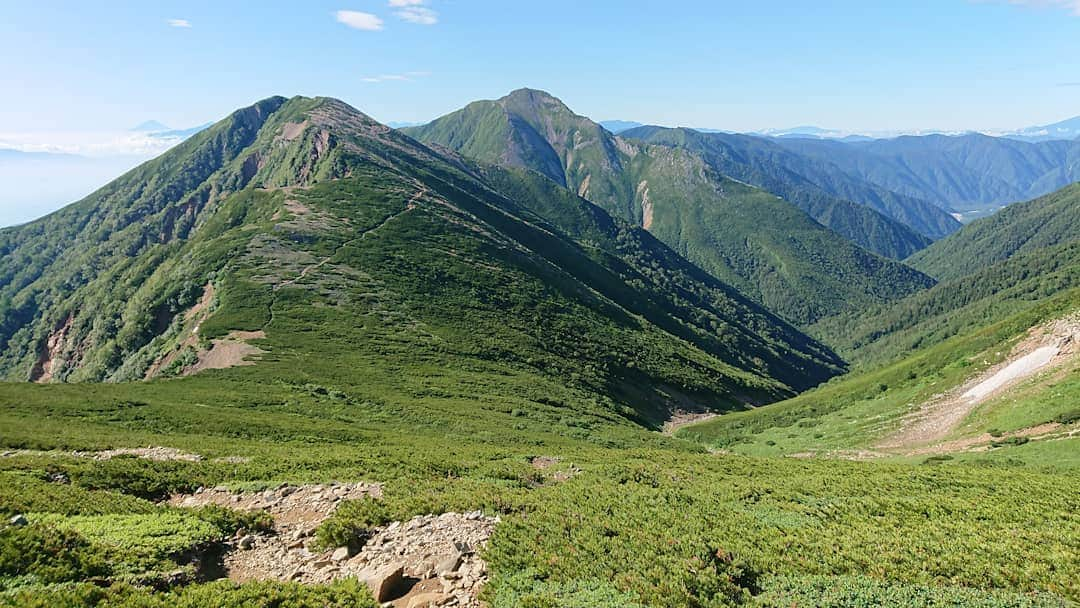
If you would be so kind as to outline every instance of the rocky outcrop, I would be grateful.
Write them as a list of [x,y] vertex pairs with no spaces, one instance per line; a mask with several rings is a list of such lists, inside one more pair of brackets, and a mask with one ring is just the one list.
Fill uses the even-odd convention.
[[478,512],[425,515],[375,528],[366,543],[357,551],[346,546],[322,551],[316,545],[314,531],[346,500],[381,497],[381,485],[357,483],[302,486],[283,485],[275,489],[250,493],[234,493],[225,488],[203,489],[194,494],[174,497],[168,502],[177,507],[195,507],[214,504],[240,510],[264,510],[274,518],[273,532],[269,534],[241,533],[227,545],[223,564],[229,578],[238,582],[258,580],[292,581],[307,584],[323,584],[345,578],[355,578],[365,582],[380,601],[399,608],[423,608],[429,606],[479,607],[478,593],[487,580],[487,567],[478,553],[486,544],[499,520]]

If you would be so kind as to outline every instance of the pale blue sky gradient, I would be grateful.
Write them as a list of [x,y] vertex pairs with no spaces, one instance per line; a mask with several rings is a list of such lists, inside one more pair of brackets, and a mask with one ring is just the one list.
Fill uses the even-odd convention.
[[[422,10],[433,26],[402,20],[386,0],[255,2],[187,1],[31,2],[0,0],[0,132],[125,129],[151,117],[178,128],[204,123],[270,94],[338,96],[382,121],[425,121],[479,98],[494,98],[521,86],[543,88],[564,99],[573,109],[595,118],[743,130],[811,124],[848,130],[967,129],[1013,128],[1051,122],[1080,114],[1080,0],[1034,0],[1024,1],[915,0],[895,3],[860,0],[726,2],[693,0],[670,2],[558,0],[511,2],[488,0],[393,0]],[[369,13],[383,21],[381,31],[354,30],[334,19],[339,9]],[[174,27],[169,20],[186,20],[191,27]]]

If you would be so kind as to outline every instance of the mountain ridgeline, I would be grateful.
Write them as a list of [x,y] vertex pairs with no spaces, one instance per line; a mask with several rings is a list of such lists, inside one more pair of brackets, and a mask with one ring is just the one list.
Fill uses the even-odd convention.
[[[405,375],[436,365],[478,373],[497,362],[521,373],[558,378],[625,416],[653,425],[675,408],[724,409],[769,402],[816,385],[843,370],[845,364],[827,348],[693,264],[641,228],[619,220],[555,182],[559,158],[542,157],[538,140],[523,139],[514,154],[536,155],[547,176],[496,167],[432,149],[334,99],[273,97],[241,110],[75,204],[31,224],[0,231],[0,374],[9,381],[124,381],[185,375],[210,369],[229,350],[258,355],[266,371],[312,369],[327,377],[345,373],[359,358],[393,356]],[[595,158],[616,174],[618,155]]]
[[836,166],[791,152],[770,139],[737,134],[705,133],[689,129],[670,129],[646,126],[626,131],[621,135],[652,143],[684,147],[702,155],[714,169],[724,174],[772,192],[798,206],[816,220],[867,249],[888,257],[902,259],[925,247],[933,240],[944,236],[959,228],[960,224],[946,212],[929,202],[899,195],[848,175]]
[[[532,170],[608,211],[611,215],[641,227],[697,265],[800,327],[845,311],[902,297],[932,285],[934,280],[904,265],[876,255],[816,222],[802,210],[771,193],[725,176],[718,165],[692,147],[654,144],[613,135],[598,124],[569,110],[561,101],[541,91],[521,89],[499,100],[477,102],[423,126],[404,130],[408,134],[431,145],[446,147],[479,161]],[[926,243],[921,237],[879,215],[860,215],[851,222],[868,222],[889,235],[887,248],[900,255]]]
[[1055,141],[1027,142],[976,134],[959,136],[936,135],[855,142],[802,139],[775,139],[776,143],[799,154],[833,164],[849,174],[899,194],[929,201],[945,209],[963,211],[1005,205],[1045,195],[1080,180],[1080,141]]

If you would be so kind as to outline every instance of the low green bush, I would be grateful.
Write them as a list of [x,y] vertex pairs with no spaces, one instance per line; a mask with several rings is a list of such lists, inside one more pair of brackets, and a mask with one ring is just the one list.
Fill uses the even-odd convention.
[[53,583],[84,580],[107,575],[109,571],[103,550],[93,545],[76,532],[43,525],[34,524],[25,526],[7,526],[0,529],[0,582],[9,577],[44,583]]
[[326,586],[308,586],[292,583],[277,583],[265,582],[238,584],[226,581],[190,586],[163,593],[121,584],[104,588],[87,584],[19,589],[0,594],[0,606],[7,608],[278,608],[375,608],[379,607],[364,584],[354,580],[343,580]]
[[780,576],[767,579],[765,592],[755,598],[754,605],[764,608],[788,608],[798,606],[813,606],[817,608],[868,608],[882,606],[897,608],[1062,608],[1068,605],[1062,599],[1042,594],[1023,594],[1001,591],[987,591],[951,586],[933,586],[891,583],[867,577],[853,576]]

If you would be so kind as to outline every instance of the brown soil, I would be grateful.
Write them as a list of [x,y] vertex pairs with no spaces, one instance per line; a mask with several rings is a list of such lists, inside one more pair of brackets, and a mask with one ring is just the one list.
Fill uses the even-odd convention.
[[31,373],[31,381],[39,383],[48,383],[53,379],[55,372],[54,365],[65,348],[68,334],[74,321],[74,314],[69,314],[65,322],[48,337],[41,354]]
[[266,351],[247,343],[246,340],[261,339],[266,337],[265,332],[261,331],[249,332],[233,331],[226,338],[212,340],[213,345],[208,351],[200,352],[198,362],[183,371],[184,375],[191,375],[210,369],[225,369],[237,366],[246,366],[255,365],[255,361],[248,358],[266,353]]

